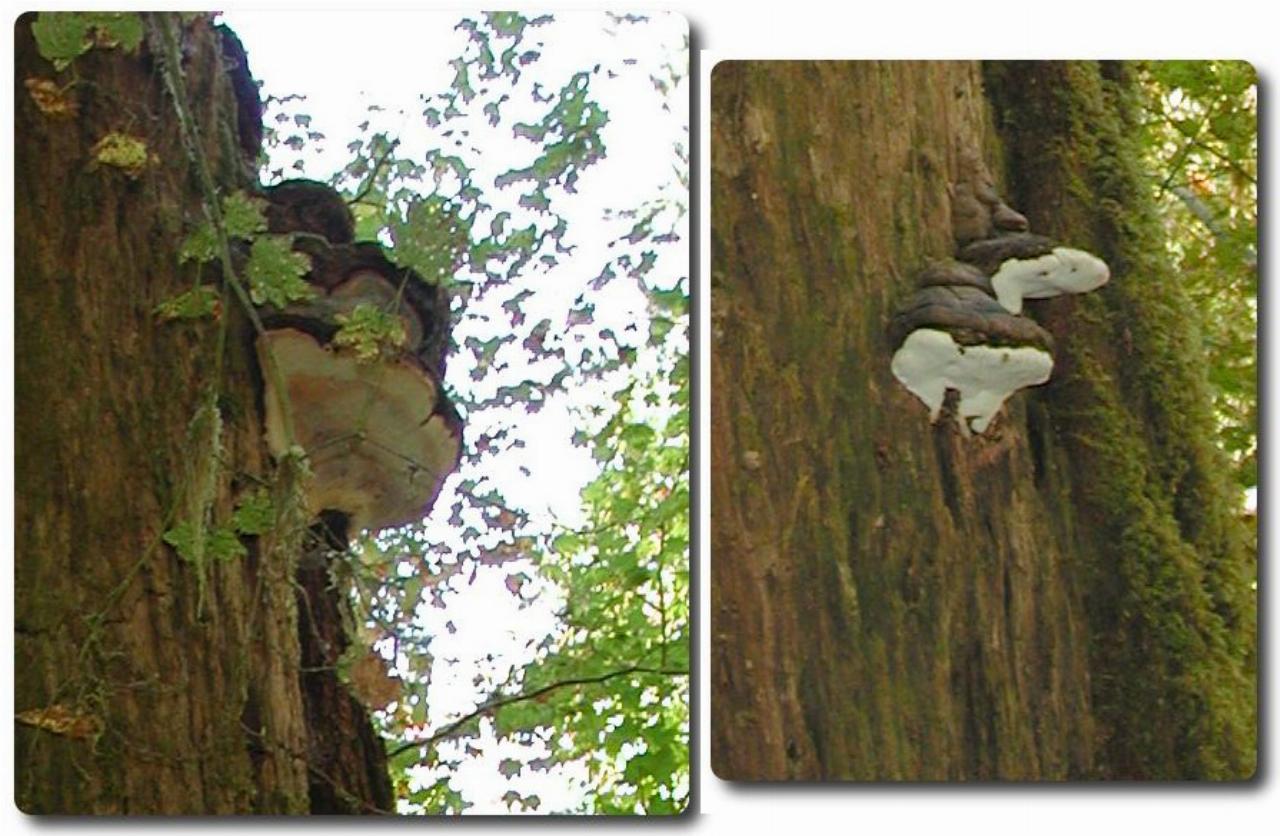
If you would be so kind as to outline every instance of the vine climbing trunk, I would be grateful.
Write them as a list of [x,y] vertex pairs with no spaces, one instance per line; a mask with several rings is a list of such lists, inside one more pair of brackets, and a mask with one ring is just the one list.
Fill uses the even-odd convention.
[[[144,41],[135,49],[101,43],[61,69],[41,56],[28,14],[16,23],[15,131],[16,517],[15,539],[16,799],[31,813],[166,814],[384,812],[392,804],[381,742],[332,669],[304,678],[300,631],[338,632],[337,589],[321,584],[326,623],[300,622],[297,573],[303,537],[280,532],[241,538],[246,556],[194,565],[165,543],[197,481],[209,480],[213,518],[226,519],[238,501],[275,472],[263,435],[262,383],[250,321],[229,294],[213,320],[162,323],[154,309],[192,286],[200,269],[178,263],[181,242],[205,217],[207,200],[191,156],[199,154],[219,194],[255,188],[261,107],[238,40],[204,16],[187,16],[180,29],[182,94],[197,132],[195,146],[185,145],[157,43]],[[316,740],[347,739],[344,758],[362,761],[363,770],[332,771],[335,755]],[[141,151],[125,162],[104,152],[107,136]],[[217,414],[213,445],[195,443],[211,431],[192,416]],[[313,689],[317,674],[333,681]]]
[[[712,75],[711,626],[712,762],[717,775],[733,779],[926,780],[1249,777],[1254,766],[1254,577],[1212,437],[1199,348],[1175,313],[1189,309],[1168,277],[1133,146],[1132,80],[1123,66],[1084,64],[988,65],[964,62],[730,63],[718,65]],[[1028,301],[1027,312],[1053,336],[1055,367],[1049,384],[1013,396],[984,433],[966,433],[949,414],[931,425],[928,409],[890,374],[889,322],[914,291],[925,264],[955,254],[953,204],[969,147],[1000,173],[1015,222],[1101,256],[1111,267],[1111,284],[1087,296]]]

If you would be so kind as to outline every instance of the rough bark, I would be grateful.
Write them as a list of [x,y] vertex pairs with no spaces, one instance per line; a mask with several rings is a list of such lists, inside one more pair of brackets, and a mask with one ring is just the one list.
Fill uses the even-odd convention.
[[[15,131],[16,512],[15,613],[16,800],[24,812],[126,814],[304,813],[313,809],[317,779],[347,796],[346,812],[390,805],[381,742],[341,687],[315,695],[302,675],[294,560],[269,559],[266,538],[245,538],[249,556],[210,565],[205,579],[163,542],[194,459],[186,429],[208,384],[215,382],[218,322],[160,323],[153,309],[193,285],[194,266],[179,267],[178,247],[202,217],[202,197],[153,56],[145,43],[136,54],[96,47],[74,62],[76,113],[61,118],[41,112],[24,83],[33,77],[68,82],[39,56],[31,32],[32,15],[16,22]],[[244,122],[261,117],[251,79],[235,66],[236,46],[202,17],[183,27],[183,71],[213,177],[224,192],[255,187],[251,173],[262,125]],[[238,497],[273,471],[265,446],[252,330],[242,312],[230,306],[220,314],[230,322],[217,397],[226,432],[214,516],[226,520]],[[127,132],[145,141],[150,161],[136,175],[93,161],[92,147],[109,131]],[[325,771],[311,744],[322,724],[323,734],[361,741],[347,751],[373,771],[359,781]],[[52,708],[80,723],[58,729],[33,712]],[[325,587],[330,605],[341,594]]]
[[341,598],[335,589],[327,567],[333,551],[343,552],[349,543],[346,521],[341,514],[325,514],[314,529],[312,544],[298,567],[299,637],[301,648],[301,677],[309,736],[308,761],[312,768],[309,785],[310,811],[314,814],[345,814],[393,810],[394,804],[383,743],[370,724],[365,708],[350,694],[335,672],[341,656],[350,643],[345,633]]
[[[1040,780],[1110,777],[1246,777],[1252,770],[1250,567],[1244,565],[1208,436],[1168,419],[1146,425],[1172,355],[1187,391],[1178,404],[1206,413],[1192,383],[1202,374],[1189,343],[1130,363],[1114,356],[1122,295],[1130,318],[1151,319],[1113,239],[1143,216],[1132,155],[1112,157],[1132,203],[1108,216],[1104,196],[1072,189],[1111,149],[1084,161],[1065,152],[1076,138],[1036,108],[1068,110],[1075,128],[1105,114],[1115,122],[1121,105],[1022,68],[1007,69],[996,108],[977,63],[736,63],[717,65],[712,76],[712,508],[712,766],[729,779]],[[1093,298],[1029,302],[1028,312],[1052,333],[1059,363],[1050,385],[1015,395],[985,435],[964,439],[953,420],[930,425],[926,408],[891,377],[887,326],[929,261],[954,255],[948,189],[961,169],[956,147],[980,147],[993,171],[1000,171],[1002,142],[1011,148],[1005,197],[1038,231],[1095,251],[1112,264],[1113,284]],[[1194,625],[1179,640],[1213,646],[1194,681],[1182,677],[1163,648],[1158,662],[1133,665],[1177,621]],[[1122,410],[1122,419],[1091,413],[1079,390],[1083,360],[1106,353],[1088,391]],[[1205,493],[1174,524],[1178,478],[1194,480]],[[1148,510],[1158,537],[1139,547],[1116,545]],[[1136,697],[1175,700],[1155,729]],[[1134,566],[1179,566],[1172,579],[1141,575]],[[1114,440],[1126,455],[1098,455],[1098,438]],[[1125,245],[1156,255],[1155,234]],[[1178,302],[1145,280],[1162,309]],[[1158,738],[1163,744],[1140,763],[1136,751]],[[1069,65],[1072,72],[1097,78],[1093,65]],[[1230,732],[1215,743],[1205,728]],[[1144,613],[1128,608],[1146,594]]]

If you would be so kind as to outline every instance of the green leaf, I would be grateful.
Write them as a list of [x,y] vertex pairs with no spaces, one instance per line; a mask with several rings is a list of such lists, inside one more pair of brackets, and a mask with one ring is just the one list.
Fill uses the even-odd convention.
[[385,311],[373,304],[360,303],[348,314],[336,313],[335,318],[340,326],[332,341],[336,347],[352,350],[360,362],[374,362],[380,359],[392,357],[399,353],[407,339],[403,321],[399,316]]
[[220,300],[218,292],[212,287],[207,285],[200,285],[158,305],[153,312],[162,321],[197,319],[208,317],[217,318],[220,312]]
[[553,540],[552,544],[554,551],[564,555],[574,554],[581,550],[583,543],[582,538],[575,534],[571,533],[567,533],[556,536]]
[[414,204],[403,220],[394,220],[391,225],[391,235],[394,246],[391,256],[396,264],[413,269],[428,284],[449,284],[462,263],[462,254],[469,250],[471,221],[462,218],[456,205],[438,195],[433,195]]
[[222,207],[224,227],[229,238],[250,240],[258,233],[267,230],[267,222],[263,212],[265,201],[259,198],[253,198],[241,190],[228,195],[224,198]]
[[243,556],[247,553],[243,545],[239,540],[234,529],[227,527],[215,527],[206,531],[204,536],[203,553],[197,547],[196,529],[191,523],[183,521],[162,535],[163,541],[173,547],[181,559],[197,565],[203,557],[219,560],[226,560]]
[[316,293],[302,277],[310,270],[310,259],[304,254],[291,251],[292,239],[287,235],[263,235],[254,240],[246,270],[251,300],[257,305],[271,305],[282,309],[291,302],[305,300],[313,297]]
[[163,541],[174,548],[181,559],[190,562],[195,562],[198,553],[196,549],[196,538],[194,528],[191,523],[183,521],[161,535]]
[[64,68],[75,58],[87,51],[92,45],[88,35],[88,27],[83,15],[63,12],[41,12],[32,24],[32,30],[40,55],[53,63],[54,67],[60,70]]
[[133,12],[41,12],[31,26],[39,54],[60,70],[94,46],[107,47],[120,47],[128,52],[135,51],[143,39],[144,30],[141,18]]
[[623,442],[631,446],[643,449],[651,444],[655,439],[657,434],[654,429],[646,424],[629,424],[622,430],[620,438]]
[[272,530],[276,521],[276,512],[268,490],[260,488],[247,495],[233,513],[231,523],[236,530],[245,535],[260,535]]
[[83,15],[90,27],[95,30],[95,45],[105,47],[119,47],[128,52],[136,51],[144,36],[144,27],[141,17],[135,12],[94,12]]
[[211,559],[224,561],[247,555],[247,550],[240,541],[235,530],[229,527],[216,527],[209,532],[206,545],[206,555]]
[[218,249],[217,237],[210,223],[204,222],[190,233],[181,246],[179,253],[179,263],[194,261],[198,263],[203,263],[211,261],[217,257]]

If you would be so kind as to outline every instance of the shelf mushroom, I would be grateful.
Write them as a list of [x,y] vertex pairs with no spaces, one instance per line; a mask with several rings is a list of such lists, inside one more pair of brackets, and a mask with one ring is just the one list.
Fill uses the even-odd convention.
[[1050,335],[1032,320],[1012,314],[979,288],[963,286],[928,286],[916,292],[907,306],[892,320],[889,336],[895,351],[890,365],[893,375],[929,408],[931,421],[938,420],[949,389],[958,393],[956,409],[962,432],[984,432],[1007,398],[1019,389],[1047,382],[1053,370],[1052,343]]
[[1094,290],[1109,280],[1109,269],[1102,260],[1084,251],[1056,245],[1051,239],[1030,233],[1028,219],[1004,203],[980,154],[972,146],[962,145],[957,153],[957,181],[949,185],[953,239],[959,248],[958,260],[931,261],[918,276],[919,289],[890,323],[889,336],[894,352],[890,367],[894,376],[929,407],[931,420],[938,420],[950,390],[957,394],[956,411],[962,432],[984,432],[1007,398],[1021,388],[1045,383],[1053,372],[1052,337],[1034,321],[1021,315],[1024,298],[1042,298]]
[[1007,232],[1024,232],[1030,227],[1027,218],[1006,204],[997,193],[993,177],[978,152],[970,147],[962,147],[958,153],[958,178],[950,188],[953,237],[962,244]]
[[[263,370],[266,438],[270,453],[280,459],[295,444],[309,455],[313,476],[306,496],[311,513],[339,512],[348,516],[351,530],[387,528],[419,520],[431,509],[446,477],[458,466],[462,443],[462,421],[441,388],[449,323],[449,298],[443,289],[426,283],[413,272],[393,265],[376,243],[352,243],[349,213],[339,199],[311,181],[294,181],[268,190],[270,230],[293,234],[293,249],[307,254],[311,269],[305,277],[314,292],[311,298],[278,308],[268,306],[258,309],[265,331],[256,338],[256,350]],[[334,343],[343,320],[363,304],[398,317],[400,324],[395,345],[380,346],[376,360]]]
[[1097,289],[1109,280],[1110,274],[1106,262],[1085,251],[1056,245],[1047,237],[1026,233],[1015,233],[974,242],[962,247],[958,258],[971,264],[990,277],[990,286],[997,300],[1011,313],[1021,313],[1024,298],[1041,299],[1072,293],[1083,293]]
[[[379,529],[419,520],[432,506],[446,476],[456,467],[461,447],[461,423],[442,397],[432,374],[410,354],[390,362],[369,364],[321,343],[308,333],[288,327],[270,330],[258,339],[257,349],[265,367],[265,352],[270,351],[286,388],[291,409],[293,439],[310,457],[313,474],[307,501],[314,514],[326,510],[340,511],[350,516],[352,529]],[[270,374],[266,376],[266,438],[273,456],[280,457],[288,448],[288,436]]]

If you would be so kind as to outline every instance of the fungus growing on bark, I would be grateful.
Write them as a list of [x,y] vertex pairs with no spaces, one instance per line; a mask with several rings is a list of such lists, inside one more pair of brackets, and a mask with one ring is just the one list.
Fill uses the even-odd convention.
[[966,286],[976,288],[989,295],[993,294],[990,276],[971,264],[950,259],[945,260],[931,261],[919,275],[918,282],[922,287],[941,286]]
[[962,431],[984,432],[1008,396],[1022,388],[1047,382],[1053,369],[1051,336],[1028,318],[1012,315],[981,289],[963,286],[932,286],[918,291],[904,310],[891,322],[890,339],[895,348],[890,370],[902,384],[928,406],[933,422],[940,416],[948,389],[958,392],[957,415]]
[[984,239],[1000,232],[1025,232],[1029,226],[1027,218],[1003,202],[996,190],[993,177],[978,152],[970,147],[962,147],[958,153],[957,181],[951,186],[951,201],[953,238],[962,245],[971,241]]
[[[270,350],[284,382],[292,412],[292,437],[309,455],[313,472],[308,501],[313,514],[335,509],[350,515],[353,529],[378,529],[419,520],[432,505],[446,476],[457,466],[461,445],[460,422],[442,400],[434,377],[411,355],[391,363],[367,364],[319,343],[313,336],[292,328],[269,330],[257,340],[259,356]],[[265,392],[267,441],[273,456],[280,457],[288,449],[288,437],[269,375]]]
[[[417,521],[431,508],[445,478],[456,468],[461,452],[461,421],[439,385],[443,376],[449,317],[448,292],[424,282],[414,272],[394,266],[376,243],[351,243],[350,212],[333,190],[311,181],[290,181],[267,190],[269,229],[293,234],[293,250],[307,254],[311,268],[304,278],[316,292],[310,299],[259,309],[265,330],[255,344],[264,373],[267,444],[277,459],[287,452],[291,441],[308,454],[313,474],[307,499],[311,513],[338,512],[347,515],[352,529],[378,529]],[[292,423],[287,429],[276,382],[284,387]]]
[[1029,233],[1028,219],[1001,201],[990,173],[977,150],[965,144],[957,152],[957,180],[950,186],[952,229],[961,260],[933,261],[918,276],[921,287],[890,323],[889,336],[895,352],[890,365],[894,376],[929,407],[931,419],[937,421],[950,390],[958,394],[956,413],[963,432],[983,432],[1006,399],[1018,389],[1047,382],[1053,369],[1051,336],[1032,320],[1020,315],[1024,298],[1040,298],[1094,290],[1110,278],[1106,263],[1086,252],[1056,245],[1051,239]]
[[1021,313],[1024,298],[1047,298],[1065,294],[1089,292],[1105,284],[1110,276],[1106,263],[1090,253],[1077,249],[1052,245],[1052,240],[1040,236],[1023,234],[999,237],[970,244],[961,251],[960,258],[991,274],[990,285],[997,300],[1012,313]]

